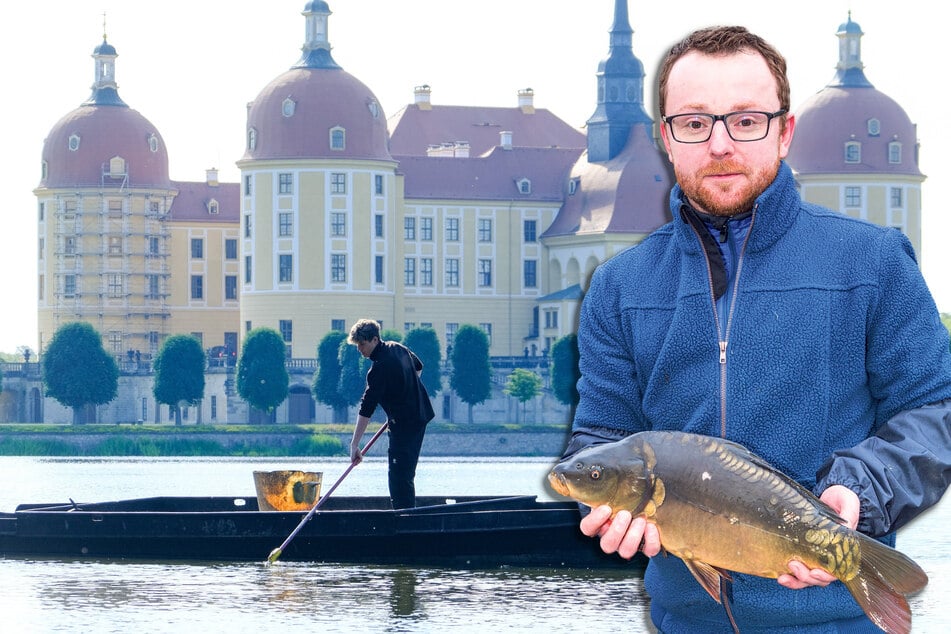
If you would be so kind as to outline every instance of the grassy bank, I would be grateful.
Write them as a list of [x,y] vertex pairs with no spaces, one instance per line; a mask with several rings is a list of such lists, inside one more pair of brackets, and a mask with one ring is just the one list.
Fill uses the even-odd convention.
[[[346,456],[353,427],[349,424],[326,425],[84,425],[4,424],[0,426],[0,456],[94,457],[99,456],[220,456],[256,457],[309,456]],[[538,437],[563,437],[567,431],[564,425],[468,425],[433,423],[427,429],[427,443],[441,447],[458,447],[464,438],[468,453],[480,453],[479,445],[485,446],[484,455],[496,455],[510,452],[514,455],[548,455],[553,449],[538,447]],[[364,442],[378,428],[374,423],[368,430]]]

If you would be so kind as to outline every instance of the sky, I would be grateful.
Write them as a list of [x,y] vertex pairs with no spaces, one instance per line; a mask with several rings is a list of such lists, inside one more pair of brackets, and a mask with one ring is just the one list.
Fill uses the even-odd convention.
[[[40,0],[18,4],[17,16],[9,15],[0,45],[4,97],[0,101],[4,148],[0,155],[0,184],[4,193],[0,219],[0,352],[13,352],[23,345],[36,350],[37,236],[35,187],[39,182],[43,141],[55,123],[89,97],[94,77],[93,51],[105,34],[117,52],[116,73],[120,97],[157,127],[167,146],[172,180],[202,181],[208,168],[217,168],[222,181],[238,182],[236,162],[243,153],[246,107],[268,83],[298,61],[304,38],[303,0]],[[413,87],[428,83],[433,104],[516,107],[518,90],[532,87],[536,107],[547,109],[579,129],[595,110],[597,64],[607,56],[615,0],[327,0],[332,11],[328,31],[335,61],[373,91],[388,118],[413,101]],[[838,56],[837,29],[849,16],[863,28],[862,53],[866,76],[877,89],[896,100],[917,126],[921,144],[919,166],[924,175],[922,270],[941,312],[951,312],[951,248],[947,243],[951,225],[938,189],[951,176],[949,102],[938,94],[950,8],[929,0],[804,0],[797,2],[680,0],[674,3],[628,1],[634,53],[646,67],[645,103],[656,120],[656,72],[663,52],[690,30],[715,24],[741,24],[767,39],[788,58],[793,111],[832,80]]]

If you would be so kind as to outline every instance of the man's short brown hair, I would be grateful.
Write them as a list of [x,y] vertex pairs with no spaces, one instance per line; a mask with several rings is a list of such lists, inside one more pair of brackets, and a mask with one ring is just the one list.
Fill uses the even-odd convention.
[[372,341],[374,337],[380,337],[380,325],[377,321],[370,319],[360,319],[351,327],[348,338],[348,343],[356,345],[357,343]]

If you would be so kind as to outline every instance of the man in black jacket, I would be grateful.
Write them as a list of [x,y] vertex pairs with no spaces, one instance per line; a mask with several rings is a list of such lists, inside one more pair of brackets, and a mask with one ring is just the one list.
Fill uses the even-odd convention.
[[391,503],[394,509],[415,507],[415,473],[427,423],[435,416],[429,396],[419,377],[424,366],[415,354],[400,343],[380,340],[380,324],[374,320],[360,319],[350,330],[348,343],[356,345],[361,354],[373,362],[366,378],[366,388],[362,398],[350,448],[351,460],[356,463],[362,461],[360,442],[376,406],[380,405],[387,415],[389,423],[388,432],[388,480]]

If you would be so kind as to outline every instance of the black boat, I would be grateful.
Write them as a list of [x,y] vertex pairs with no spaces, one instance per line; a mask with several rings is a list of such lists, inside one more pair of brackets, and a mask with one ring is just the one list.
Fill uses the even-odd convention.
[[[501,567],[590,568],[632,567],[632,563],[602,553],[597,542],[580,533],[578,506],[573,502],[538,501],[536,496],[466,497],[419,497],[416,509],[391,510],[388,497],[329,497],[281,553],[281,561],[293,561],[477,568]],[[302,511],[259,511],[257,497],[151,497],[110,502],[51,504],[21,504],[12,512],[0,512],[0,556],[52,556],[61,557],[221,561],[263,561],[299,525],[307,513]]]

